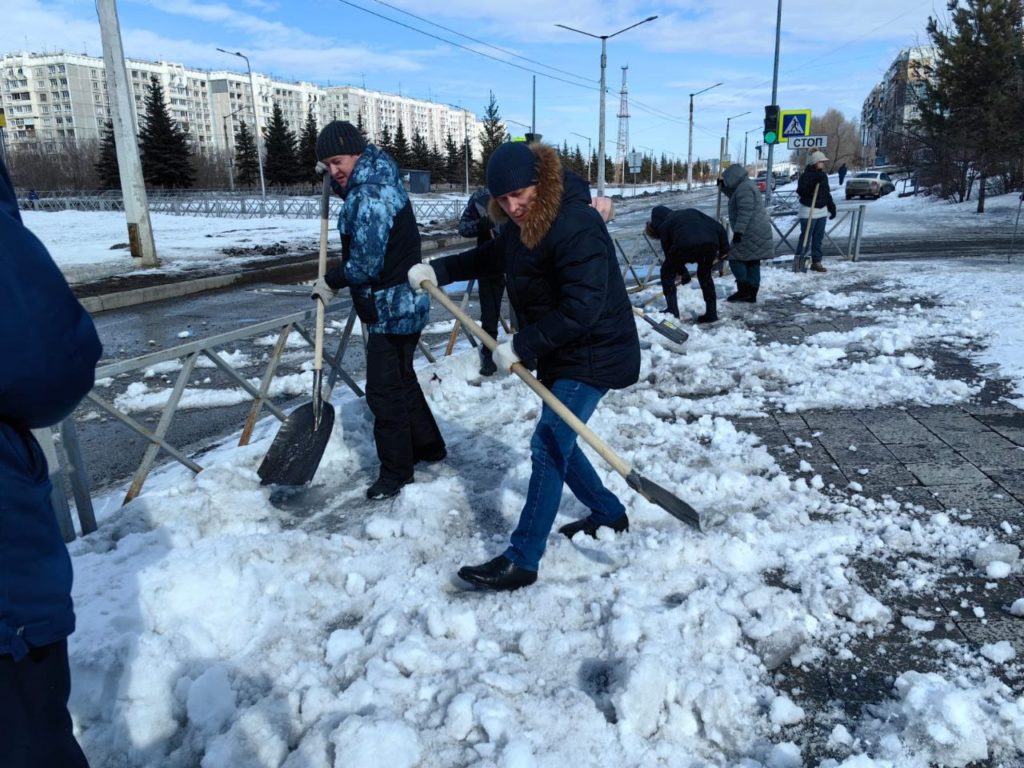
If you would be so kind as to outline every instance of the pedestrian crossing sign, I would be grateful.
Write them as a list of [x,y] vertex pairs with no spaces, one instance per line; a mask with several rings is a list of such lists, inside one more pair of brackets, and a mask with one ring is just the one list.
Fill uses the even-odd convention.
[[811,110],[780,110],[779,119],[779,133],[780,141],[788,142],[788,139],[806,136],[810,134],[811,126]]

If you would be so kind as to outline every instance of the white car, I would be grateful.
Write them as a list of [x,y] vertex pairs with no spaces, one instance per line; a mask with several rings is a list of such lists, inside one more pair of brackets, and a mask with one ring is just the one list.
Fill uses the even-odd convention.
[[876,171],[855,172],[845,183],[845,196],[847,200],[857,197],[867,197],[875,199],[894,191],[895,187],[888,174]]

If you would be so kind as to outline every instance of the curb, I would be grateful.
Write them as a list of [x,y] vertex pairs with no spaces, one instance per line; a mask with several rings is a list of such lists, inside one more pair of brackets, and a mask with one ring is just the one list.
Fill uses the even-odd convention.
[[[191,280],[184,280],[97,296],[87,297],[78,300],[86,311],[93,314],[199,293],[224,289],[232,286],[263,282],[295,282],[311,280],[317,276],[318,260],[305,261],[265,268],[258,268],[235,273],[215,275]],[[470,244],[475,240],[459,237],[429,240],[422,244],[422,252],[434,251],[451,246]]]

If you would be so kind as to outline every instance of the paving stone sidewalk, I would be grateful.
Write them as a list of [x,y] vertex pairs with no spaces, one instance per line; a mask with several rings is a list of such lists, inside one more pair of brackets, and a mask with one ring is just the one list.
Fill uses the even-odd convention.
[[[958,524],[984,529],[995,541],[1020,545],[1024,519],[1024,412],[1003,400],[1008,391],[1006,383],[977,368],[969,359],[941,347],[913,350],[916,355],[934,360],[936,378],[960,380],[982,388],[970,401],[958,405],[925,407],[915,406],[849,410],[814,410],[797,413],[775,412],[765,418],[736,420],[736,427],[758,435],[785,472],[796,475],[805,460],[821,475],[829,494],[841,498],[857,492],[864,496],[917,505],[922,521],[945,509]],[[1005,640],[1015,647],[1018,663],[1001,666],[996,672],[1020,696],[1024,688],[1024,620],[1008,612],[1013,601],[1024,596],[1024,578],[1018,575],[996,580],[988,577],[972,562],[936,557],[911,566],[911,570],[927,569],[933,589],[909,593],[893,585],[905,585],[907,562],[874,560],[853,564],[863,587],[894,612],[888,631],[856,643],[851,656],[794,668],[787,663],[774,672],[808,713],[809,725],[801,735],[804,759],[835,757],[825,745],[832,728],[892,697],[894,677],[908,670],[963,673],[953,660],[938,656],[931,641],[947,637],[976,654],[983,645]],[[875,321],[838,310],[816,309],[812,312],[796,300],[773,297],[767,291],[747,324],[763,343],[793,344],[809,335],[825,331],[843,332]],[[904,615],[934,623],[932,631],[910,631],[899,620]],[[1018,762],[974,762],[970,768],[1024,766],[1024,757]],[[864,289],[860,284],[844,290]]]

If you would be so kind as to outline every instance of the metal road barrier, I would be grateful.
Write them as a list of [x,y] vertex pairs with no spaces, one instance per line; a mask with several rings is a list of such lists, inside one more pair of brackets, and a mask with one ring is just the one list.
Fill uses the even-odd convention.
[[[167,434],[177,412],[182,396],[200,359],[204,357],[253,399],[237,445],[247,445],[264,407],[283,423],[288,415],[271,400],[269,392],[291,333],[297,332],[312,349],[315,343],[310,332],[316,313],[312,308],[141,356],[100,366],[94,373],[97,381],[152,368],[162,363],[181,362],[181,367],[167,403],[162,407],[156,428],[150,429],[100,395],[96,387],[85,397],[88,402],[145,439],[148,444],[123,501],[127,503],[138,496],[161,451],[196,474],[204,469],[196,460],[168,441]],[[53,488],[52,502],[65,541],[72,541],[76,535],[68,499],[69,490],[74,500],[82,534],[92,533],[97,528],[87,471],[73,415],[52,428],[34,430],[48,461]],[[266,361],[259,386],[253,386],[243,374],[222,357],[218,350],[230,344],[275,331],[278,335],[272,351]],[[325,349],[324,361],[330,370],[325,395],[327,400],[340,378],[358,398],[365,393],[343,366],[345,353],[351,340],[357,317],[348,302],[340,300],[327,307],[327,313],[338,316],[347,310],[344,328],[333,351]],[[437,359],[422,338],[418,349],[431,364]],[[467,286],[462,303],[467,304],[473,287]],[[365,325],[361,325],[364,346],[367,336]]]
[[[306,310],[138,357],[101,366],[95,372],[97,381],[150,368],[161,363],[181,361],[182,365],[168,401],[163,407],[157,426],[151,430],[98,394],[95,386],[86,397],[88,401],[144,438],[149,443],[123,502],[128,503],[140,493],[158,455],[162,451],[194,472],[200,472],[203,467],[165,439],[177,411],[179,403],[196,365],[202,356],[209,360],[252,398],[252,404],[240,436],[239,445],[247,445],[263,407],[283,422],[288,415],[269,398],[269,390],[291,332],[296,331],[312,348],[313,339],[307,327],[315,320],[316,310]],[[83,535],[97,530],[88,480],[73,417],[69,417],[54,428],[35,431],[50,465],[54,506],[65,541],[74,540],[75,534],[67,498],[67,489],[72,491]],[[278,338],[264,369],[260,385],[256,387],[219,355],[218,350],[225,345],[277,330]],[[330,371],[325,397],[329,397],[339,377],[359,398],[365,393],[341,365],[357,318],[350,307],[345,327],[333,352],[324,357]],[[340,301],[326,310],[337,314],[343,307]]]
[[[830,221],[826,228],[823,244],[829,243],[841,257],[855,262],[859,259],[866,207],[863,203],[853,208],[845,208],[838,211],[836,219]],[[796,218],[799,211],[799,203],[795,192],[789,192],[782,195],[773,195],[773,205],[769,213],[772,226],[781,238],[775,242],[774,255],[784,255],[795,254],[799,236],[800,219]],[[795,219],[783,233],[775,219],[791,216]],[[795,233],[794,241],[790,243],[789,236]],[[845,234],[845,248],[841,243]]]

